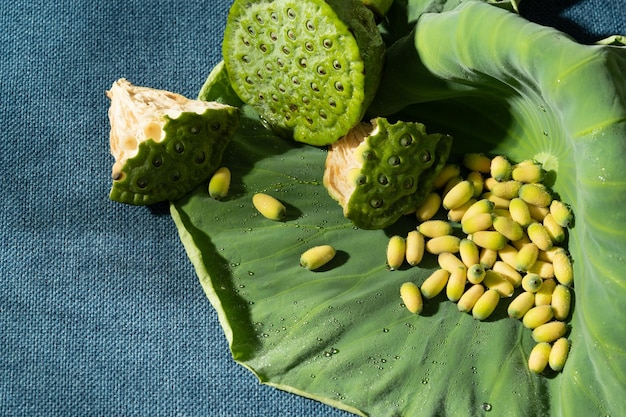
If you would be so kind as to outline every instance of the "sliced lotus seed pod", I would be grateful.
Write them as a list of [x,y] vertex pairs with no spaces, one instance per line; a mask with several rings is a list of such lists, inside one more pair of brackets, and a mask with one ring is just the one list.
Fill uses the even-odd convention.
[[359,0],[235,0],[229,12],[222,48],[225,64],[233,88],[242,100],[254,107],[268,125],[279,134],[297,141],[320,146],[335,142],[360,122],[376,91],[380,80],[385,47],[372,12]]
[[333,259],[336,254],[335,248],[330,245],[319,245],[321,246],[316,246],[309,249],[302,254],[300,258],[300,265],[305,268],[309,270],[315,270],[320,268],[325,265]]
[[[331,145],[327,156],[323,182],[331,197],[338,201],[343,208],[344,215],[358,227],[365,229],[380,229],[392,225],[405,213],[418,206],[432,190],[433,180],[445,165],[451,147],[452,137],[439,134],[427,134],[424,125],[419,123],[399,122],[392,124],[383,118],[375,118],[371,124],[362,123],[350,131],[345,137]],[[350,180],[348,173],[358,169],[361,172]],[[362,157],[354,154],[357,148]]]
[[147,205],[180,198],[208,179],[219,166],[224,150],[235,131],[239,120],[238,108],[217,103],[189,99],[171,92],[133,85],[125,79],[120,79],[113,84],[107,95],[111,99],[109,117],[111,126],[110,139],[111,154],[116,158],[112,170],[113,183],[110,193],[111,200],[132,205]]

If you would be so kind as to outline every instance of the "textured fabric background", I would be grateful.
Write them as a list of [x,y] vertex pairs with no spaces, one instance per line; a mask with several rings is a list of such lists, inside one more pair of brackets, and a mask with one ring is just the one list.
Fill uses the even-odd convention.
[[[0,205],[0,416],[212,416],[216,417],[299,416],[349,416],[325,405],[260,385],[252,374],[232,361],[216,315],[203,293],[165,207],[147,208],[130,207],[108,201],[112,158],[109,153],[106,91],[117,78],[125,77],[135,84],[165,89],[194,97],[211,69],[220,59],[221,35],[231,0],[174,0],[40,1],[0,1],[0,169],[2,173]],[[624,0],[549,1],[522,0],[522,13],[532,20],[564,30],[582,42],[591,42],[614,33],[626,33]]]

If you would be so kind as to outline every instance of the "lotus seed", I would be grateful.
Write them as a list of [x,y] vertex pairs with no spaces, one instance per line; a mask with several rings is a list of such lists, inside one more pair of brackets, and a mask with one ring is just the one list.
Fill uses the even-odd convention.
[[391,156],[388,160],[388,164],[392,166],[396,166],[400,165],[400,158],[397,156]]
[[160,167],[162,164],[162,158],[159,156],[155,156],[152,161],[152,165],[155,167]]

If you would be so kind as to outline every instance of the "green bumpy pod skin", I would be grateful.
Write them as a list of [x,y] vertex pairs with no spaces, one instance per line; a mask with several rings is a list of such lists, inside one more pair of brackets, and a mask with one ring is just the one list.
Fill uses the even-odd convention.
[[109,112],[111,127],[110,143],[115,162],[112,169],[113,181],[109,196],[112,201],[134,205],[149,205],[164,201],[177,200],[208,179],[219,166],[225,149],[236,129],[239,119],[238,108],[217,103],[192,100],[171,92],[133,85],[123,78],[115,82],[107,94],[111,101]]
[[229,12],[222,48],[225,64],[233,89],[243,101],[255,108],[267,125],[279,135],[312,145],[322,146],[335,142],[361,121],[377,89],[381,77],[385,46],[376,25],[374,13],[358,0],[235,0]]
[[352,221],[355,226],[364,229],[381,229],[392,225],[403,215],[421,204],[432,189],[433,182],[445,165],[449,156],[453,137],[441,134],[427,134],[424,124],[400,121],[393,124],[383,118],[374,118],[371,125],[362,123],[353,129],[343,138],[330,147],[326,163],[323,181],[331,197],[338,201],[343,208],[344,216]]

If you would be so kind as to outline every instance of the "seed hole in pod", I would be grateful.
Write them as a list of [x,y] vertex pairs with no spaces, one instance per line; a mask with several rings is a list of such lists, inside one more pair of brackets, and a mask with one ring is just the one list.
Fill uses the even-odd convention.
[[114,181],[118,181],[123,179],[124,177],[124,173],[120,171],[114,171],[111,176]]
[[322,43],[323,47],[327,49],[328,49],[332,48],[333,44],[332,40],[331,40],[327,38],[322,41]]
[[323,119],[326,120],[327,118],[327,114],[322,108],[319,112],[319,116]]
[[285,65],[283,60],[279,58],[277,60],[277,65],[281,68],[285,67],[283,66]]
[[321,91],[319,90],[319,86],[315,83],[311,83],[311,89],[316,92],[317,92]]
[[305,26],[306,24],[306,29],[310,31],[315,31],[315,25],[312,20],[307,20]]
[[241,57],[241,60],[245,63],[249,63],[250,61],[250,59],[248,55],[245,55]]
[[242,43],[246,46],[249,47],[251,44],[249,40],[247,38],[243,37],[242,39]]
[[250,76],[247,76],[245,79],[246,83],[253,86],[254,82]]
[[356,179],[357,186],[358,185],[362,185],[366,184],[367,180],[367,177],[364,175],[359,175]]
[[401,146],[406,147],[410,146],[413,142],[413,138],[412,137],[410,134],[405,134],[401,136],[399,142]]
[[340,70],[342,67],[341,63],[337,60],[334,60],[333,63],[333,68],[336,70]]
[[284,46],[282,47],[282,51],[285,55],[289,55],[291,52],[291,51],[288,47]]
[[289,105],[289,108],[291,112],[297,112],[298,110],[298,109],[297,105],[292,103],[292,104]]
[[278,37],[276,33],[274,32],[270,32],[270,39],[273,41],[277,41]]
[[204,152],[202,150],[195,155],[194,161],[198,164],[202,164],[206,160],[206,156]]
[[384,185],[388,185],[389,183],[389,179],[384,174],[380,174],[378,178],[378,180],[379,184]]
[[258,70],[257,73],[256,72],[258,78],[262,80],[264,78],[263,74],[261,70]]
[[318,66],[317,69],[318,74],[323,76],[327,74],[327,73],[324,67],[322,66]]
[[312,52],[314,51],[314,47],[312,43],[310,42],[306,42],[305,45],[305,49],[310,52]]
[[290,28],[287,32],[287,37],[293,41],[297,40],[296,39],[296,35],[295,32],[291,29]]
[[408,177],[403,180],[403,187],[408,190],[409,189],[413,188],[414,184],[414,178],[412,177]]
[[310,99],[306,96],[302,97],[302,102],[306,105],[308,105],[310,103]]
[[425,150],[421,153],[420,158],[420,159],[423,163],[427,163],[431,161],[432,157],[430,151],[426,150]]
[[383,200],[379,198],[374,198],[370,200],[370,203],[371,207],[375,208],[379,208],[382,207],[383,203]]
[[176,142],[174,145],[174,150],[175,152],[180,154],[184,152],[184,145],[180,142]]
[[280,92],[285,93],[286,91],[286,87],[281,83],[280,85],[279,83],[278,89]]
[[292,117],[290,113],[289,112],[285,112],[285,115],[284,116],[287,121],[291,120]]
[[279,100],[278,96],[276,94],[272,94],[272,96],[271,96],[273,101],[276,102],[280,101]]
[[387,163],[391,166],[396,166],[400,165],[401,160],[400,159],[398,156],[394,155],[394,156],[389,157]]
[[265,67],[268,72],[272,72],[273,70],[273,65],[272,67],[271,63],[266,63],[266,66]]
[[267,45],[263,44],[262,43],[259,47],[260,50],[264,53],[265,53],[269,50],[268,49]]
[[297,77],[293,76],[295,77],[292,77],[292,83],[295,85],[300,85],[300,81]]
[[181,176],[180,172],[176,170],[175,170],[171,172],[169,176],[170,180],[175,182],[179,180]]
[[366,151],[364,151],[362,155],[365,160],[372,160],[374,157],[374,153],[372,151],[368,150]]
[[305,58],[301,58],[299,62],[299,64],[302,68],[306,68],[307,66],[307,59]]
[[143,177],[142,177],[137,180],[136,185],[141,189],[143,189],[147,187],[148,185],[148,179]]
[[257,22],[260,24],[264,24],[264,20],[262,16],[258,14],[255,17]]
[[335,100],[333,98],[329,98],[328,101],[329,106],[335,108],[336,108],[337,104]]
[[296,18],[296,12],[292,8],[288,8],[287,10],[287,14],[288,18],[292,19],[292,20]]
[[336,81],[334,86],[337,91],[342,92],[344,91],[344,87],[342,83],[338,81]]
[[278,20],[278,14],[276,12],[272,12],[270,15],[270,17],[273,22],[277,22]]
[[306,119],[306,120],[308,123],[308,124],[312,125],[313,123],[313,122],[312,118],[311,118],[307,116]]
[[158,168],[158,167],[162,166],[163,162],[162,157],[160,156],[155,156],[152,160],[152,164],[153,166]]
[[218,131],[221,127],[221,126],[220,122],[216,121],[214,121],[210,126],[213,131]]
[[247,31],[251,36],[255,36],[256,34],[256,32],[253,26],[249,26],[247,27]]
[[264,93],[260,93],[258,94],[258,98],[260,101],[264,101],[265,97],[263,94]]

